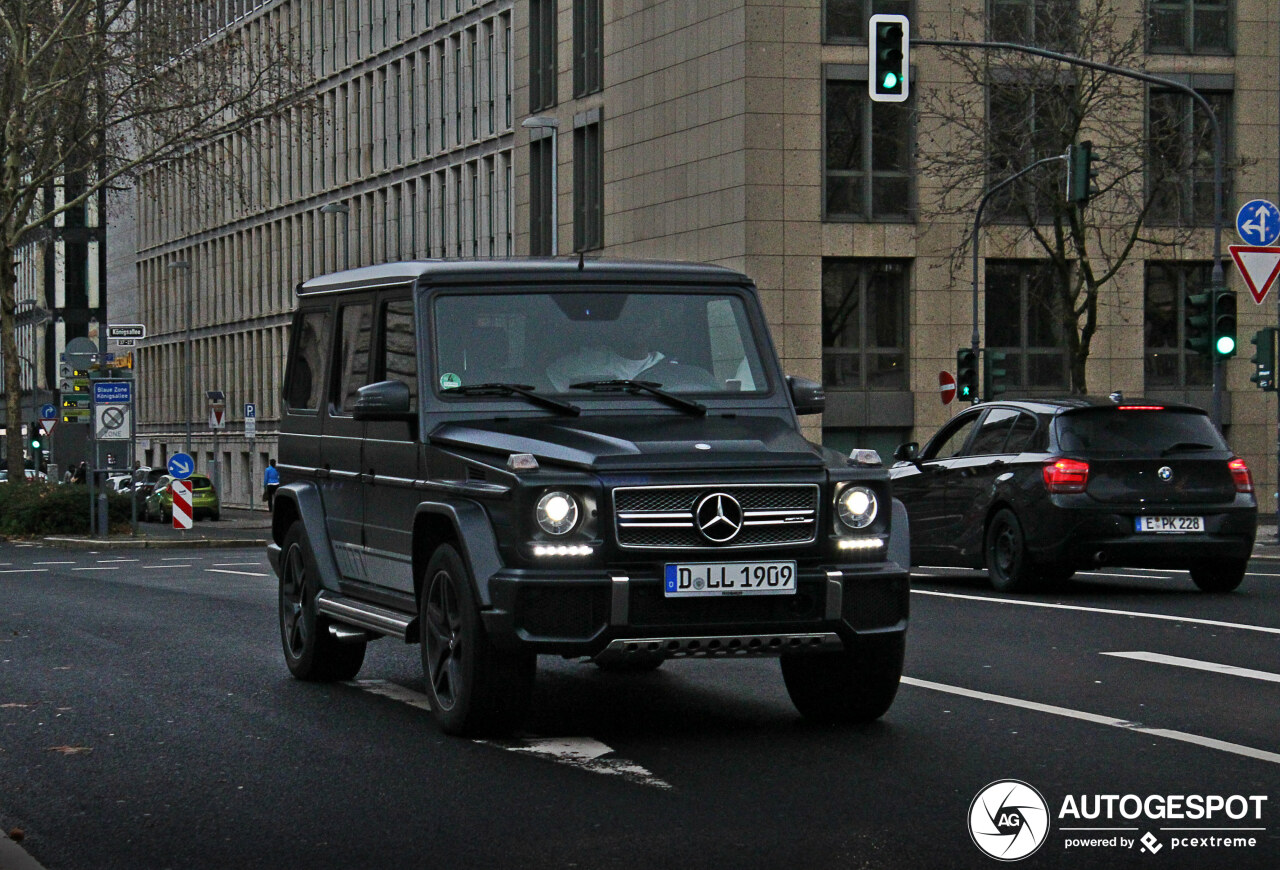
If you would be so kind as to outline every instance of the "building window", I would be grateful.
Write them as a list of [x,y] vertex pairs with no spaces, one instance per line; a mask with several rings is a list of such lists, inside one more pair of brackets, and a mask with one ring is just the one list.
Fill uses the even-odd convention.
[[1149,0],[1148,13],[1149,50],[1154,53],[1204,54],[1227,54],[1231,53],[1230,36],[1230,0]]
[[1006,385],[1011,388],[1066,388],[1069,383],[1069,356],[1066,346],[1066,319],[1071,315],[1063,309],[1063,294],[1057,290],[1057,276],[1049,262],[1036,260],[1008,261],[987,260],[986,265],[985,323],[985,348],[1006,353]]
[[557,77],[556,48],[556,26],[557,0],[530,0],[529,8],[530,22],[529,36],[530,44],[530,71],[529,90],[530,112],[536,112],[556,105],[556,81]]
[[1034,45],[1042,47],[1061,48],[1068,44],[1078,21],[1079,11],[1079,0],[988,0],[988,31],[992,40]]
[[[1151,204],[1148,216],[1148,223],[1189,226],[1207,226],[1213,223],[1214,140],[1212,127],[1207,116],[1192,97],[1182,92],[1152,89],[1149,94],[1148,127],[1148,181]],[[1232,94],[1200,91],[1212,107],[1226,136],[1231,129]],[[1230,196],[1228,180],[1224,178],[1224,205]],[[1230,141],[1225,146],[1230,154]]]
[[534,256],[545,256],[554,254],[552,246],[552,204],[554,193],[552,182],[554,153],[552,148],[553,136],[548,135],[532,140],[530,144],[530,254]]
[[912,3],[908,0],[824,0],[824,41],[829,42],[852,42],[862,44],[866,43],[868,38],[867,31],[868,21],[871,14],[884,13],[910,16]]
[[603,146],[600,121],[596,121],[574,129],[574,251],[580,251],[603,248]]
[[580,97],[602,90],[603,54],[602,0],[574,0],[573,16],[574,70],[574,97]]
[[[1053,84],[1034,85],[1024,81],[1009,80],[992,84],[988,90],[989,167],[988,188],[993,187],[1040,159],[1065,152],[1071,141],[1067,131],[1075,127],[1071,115],[1075,107],[1067,86]],[[993,196],[988,203],[989,212],[996,219],[1039,222],[1047,217],[1048,208],[1061,197],[1061,173],[1044,171],[1031,173]]]
[[822,265],[823,343],[823,383],[827,388],[855,390],[909,390],[907,375],[907,302],[909,294],[909,260],[824,258]]
[[910,221],[914,210],[911,177],[911,156],[913,148],[913,129],[910,112],[905,103],[874,103],[869,99],[866,80],[828,78],[826,85],[824,137],[824,172],[825,180],[824,217],[828,220],[877,220]]
[[1144,365],[1146,389],[1209,386],[1212,382],[1212,363],[1209,357],[1185,348],[1185,310],[1187,295],[1207,292],[1211,284],[1212,263],[1206,262],[1153,262],[1146,263],[1144,302]]

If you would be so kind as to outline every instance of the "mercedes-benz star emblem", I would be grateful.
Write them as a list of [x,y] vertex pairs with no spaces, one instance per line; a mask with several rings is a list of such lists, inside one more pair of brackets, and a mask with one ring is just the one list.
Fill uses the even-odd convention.
[[1168,482],[1172,480],[1173,476],[1173,471],[1171,467],[1167,466],[1163,466],[1158,469],[1157,474],[1161,481]]
[[714,543],[725,543],[735,538],[743,526],[743,510],[736,498],[724,493],[712,493],[701,499],[696,507],[695,518],[699,529],[705,538]]

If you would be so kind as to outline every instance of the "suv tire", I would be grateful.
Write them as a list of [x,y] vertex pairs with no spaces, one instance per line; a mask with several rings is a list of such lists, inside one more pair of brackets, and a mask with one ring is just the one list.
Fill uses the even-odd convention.
[[845,724],[861,724],[876,720],[888,710],[896,694],[902,673],[905,645],[905,634],[899,632],[888,635],[859,637],[855,648],[844,652],[783,655],[780,661],[785,684],[793,703],[802,715],[812,720]]
[[494,648],[483,627],[468,568],[453,545],[445,544],[437,548],[426,569],[420,599],[421,649],[424,677],[433,715],[445,733],[456,735],[507,733],[523,721],[530,704],[536,671],[536,654],[505,652]]
[[365,641],[341,642],[328,633],[329,620],[316,611],[316,596],[319,590],[317,571],[314,566],[306,533],[301,521],[295,521],[287,532],[282,545],[279,591],[279,617],[282,643],[287,666],[296,679],[310,681],[351,680],[358,672],[363,662],[367,645]]
[[1193,581],[1200,590],[1210,593],[1227,593],[1235,590],[1242,583],[1247,567],[1247,559],[1224,559],[1211,562],[1194,563],[1190,566],[1190,573]]
[[1002,592],[1025,592],[1032,586],[1035,578],[1035,567],[1031,562],[1026,549],[1025,536],[1017,516],[1009,508],[1002,508],[995,513],[987,526],[984,550],[986,566],[991,584],[995,590]]

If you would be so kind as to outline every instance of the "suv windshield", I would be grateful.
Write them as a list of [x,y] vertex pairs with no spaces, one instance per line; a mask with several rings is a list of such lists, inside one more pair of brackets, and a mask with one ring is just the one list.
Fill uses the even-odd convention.
[[479,384],[528,385],[539,392],[608,395],[592,382],[622,380],[641,381],[670,393],[765,393],[769,387],[741,298],[726,293],[649,290],[531,293],[499,292],[441,296],[435,301],[433,323],[435,358],[439,392]]
[[1070,452],[1121,453],[1143,456],[1161,455],[1174,452],[1204,450],[1223,450],[1228,449],[1206,415],[1198,412],[1169,409],[1157,410],[1099,409],[1064,413],[1057,418],[1058,440],[1063,449]]

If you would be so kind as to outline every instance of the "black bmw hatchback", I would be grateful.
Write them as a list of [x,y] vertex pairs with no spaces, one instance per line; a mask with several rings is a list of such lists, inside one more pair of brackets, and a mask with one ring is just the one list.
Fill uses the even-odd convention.
[[898,447],[891,472],[895,496],[905,504],[911,523],[911,564],[987,568],[992,585],[999,591],[1026,591],[1043,582],[1062,581],[1083,568],[1103,565],[1187,569],[1198,588],[1208,592],[1229,592],[1241,584],[1256,533],[1257,507],[1251,475],[1244,461],[1235,456],[1203,410],[1184,405],[1076,397],[1067,399],[990,402],[959,413],[921,449],[914,442]]

